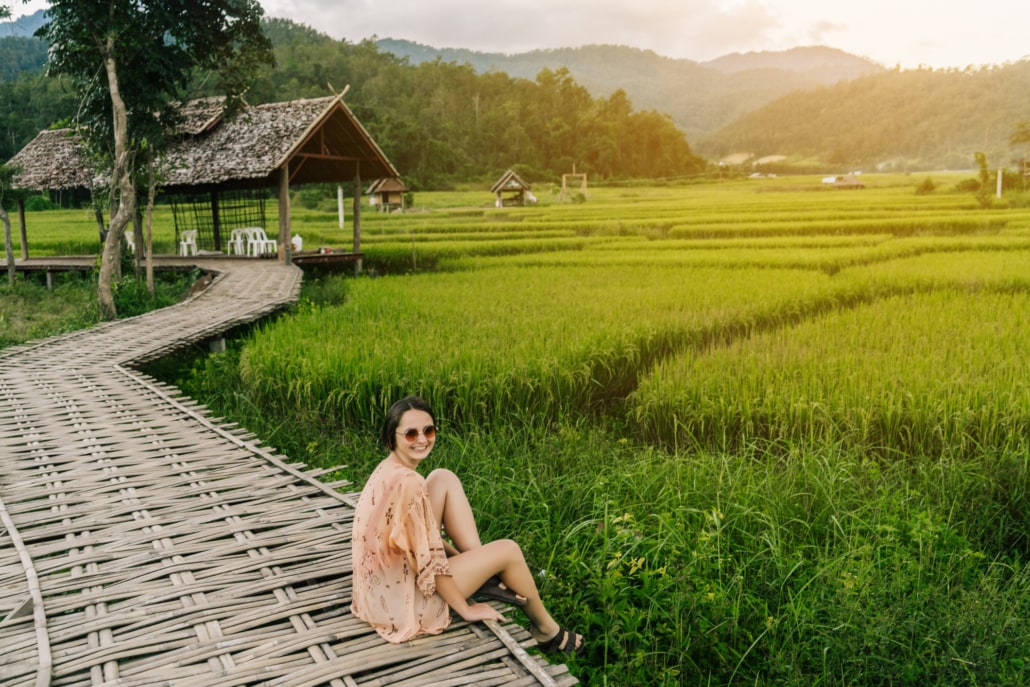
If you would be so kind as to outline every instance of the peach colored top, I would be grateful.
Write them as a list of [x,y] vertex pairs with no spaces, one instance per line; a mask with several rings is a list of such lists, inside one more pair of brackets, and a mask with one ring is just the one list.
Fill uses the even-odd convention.
[[436,590],[436,575],[451,575],[440,531],[435,523],[424,478],[413,470],[387,459],[378,466],[369,478],[360,496],[354,519],[352,539],[353,585],[351,612],[372,625],[380,635],[390,642],[401,643],[423,634],[440,634],[450,623],[450,608]]

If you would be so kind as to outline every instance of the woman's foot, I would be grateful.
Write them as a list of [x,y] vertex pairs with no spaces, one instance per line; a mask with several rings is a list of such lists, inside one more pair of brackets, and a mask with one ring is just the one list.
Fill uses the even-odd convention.
[[571,656],[580,653],[584,647],[584,636],[559,626],[557,633],[545,641],[538,640],[538,648],[545,653],[554,654],[562,654]]

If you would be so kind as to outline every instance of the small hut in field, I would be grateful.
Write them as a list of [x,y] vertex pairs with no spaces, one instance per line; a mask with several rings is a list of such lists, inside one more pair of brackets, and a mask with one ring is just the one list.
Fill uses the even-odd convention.
[[398,177],[377,179],[369,187],[367,191],[370,197],[369,204],[381,211],[389,211],[397,209],[404,209],[404,194],[409,191]]
[[527,201],[535,203],[536,199],[531,192],[530,185],[523,180],[517,173],[509,168],[491,188],[491,192],[495,195],[495,207],[510,206],[520,206],[525,205]]
[[[355,182],[354,213],[354,253],[360,250],[360,206],[361,178],[394,178],[400,175],[343,101],[342,93],[321,98],[248,106],[230,120],[223,116],[222,99],[202,99],[184,104],[185,124],[178,130],[179,140],[168,151],[163,161],[160,186],[164,195],[180,199],[175,209],[177,238],[188,217],[201,218],[195,229],[200,250],[219,252],[226,250],[232,227],[264,225],[263,198],[273,189],[279,199],[279,242],[288,261],[291,235],[290,216],[290,186],[303,184]],[[42,132],[9,162],[18,170],[13,182],[16,188],[42,191],[75,187],[102,188],[107,181],[95,177],[76,134],[68,129]],[[22,257],[28,257],[24,221],[22,225]]]

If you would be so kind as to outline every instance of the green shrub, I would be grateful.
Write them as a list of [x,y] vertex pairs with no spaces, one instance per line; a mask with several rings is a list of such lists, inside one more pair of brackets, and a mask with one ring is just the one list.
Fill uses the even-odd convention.
[[42,195],[34,195],[28,197],[25,201],[25,207],[26,211],[60,210],[60,206],[51,200],[48,196]]

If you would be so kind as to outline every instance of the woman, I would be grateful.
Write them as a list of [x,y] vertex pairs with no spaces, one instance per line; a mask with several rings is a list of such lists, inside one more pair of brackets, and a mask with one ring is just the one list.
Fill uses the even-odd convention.
[[[382,442],[390,452],[369,478],[358,502],[353,525],[353,596],[351,612],[369,623],[388,641],[399,643],[424,634],[439,634],[449,625],[451,609],[467,621],[504,620],[502,614],[487,603],[470,602],[470,598],[498,576],[531,621],[530,632],[544,652],[577,653],[583,648],[583,637],[558,625],[543,606],[533,577],[519,546],[509,539],[482,543],[462,483],[452,471],[437,468],[424,478],[415,470],[428,456],[435,444],[436,426],[431,407],[421,398],[412,395],[394,404],[388,412],[381,433]],[[445,531],[453,547],[443,541],[441,530]]]

